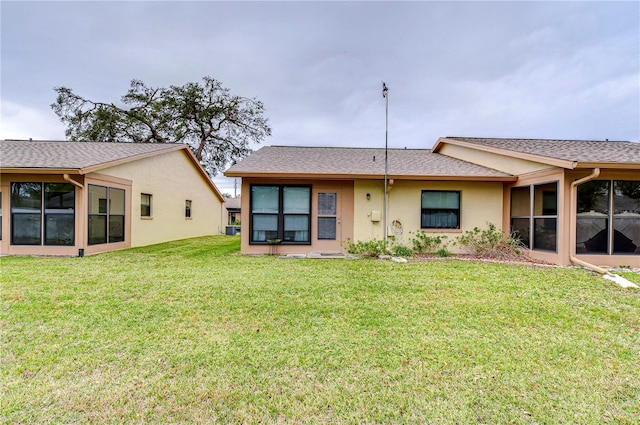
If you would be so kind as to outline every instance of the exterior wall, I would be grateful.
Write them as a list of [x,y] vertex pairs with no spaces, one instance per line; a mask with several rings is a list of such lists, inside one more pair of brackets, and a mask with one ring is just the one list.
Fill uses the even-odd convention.
[[[396,180],[389,191],[388,200],[389,206],[388,227],[395,220],[401,221],[403,233],[397,238],[409,246],[412,234],[421,229],[421,191],[426,190],[449,190],[460,191],[460,229],[444,229],[440,230],[422,229],[422,230],[435,236],[447,236],[446,242],[451,242],[458,236],[475,227],[483,229],[487,227],[488,222],[500,227],[502,222],[503,184],[498,182],[428,181],[412,181]],[[452,252],[465,252],[459,246],[448,246]],[[389,228],[388,234],[393,235],[393,229]]]
[[[223,233],[227,217],[222,201],[213,193],[211,188],[182,151],[177,151],[166,154],[150,157],[137,161],[123,164],[99,171],[100,173],[132,180],[130,207],[131,240],[131,247],[143,246],[173,240]],[[151,217],[141,217],[141,193],[152,195]],[[192,200],[191,218],[185,218],[185,200]]]
[[[384,182],[379,180],[356,180],[354,183],[354,228],[353,241],[365,241],[375,239],[382,239],[384,235],[383,219],[384,199]],[[372,215],[379,214],[379,220],[372,222]]]
[[[265,178],[242,178],[241,219],[242,226],[241,237],[241,250],[243,254],[265,254],[269,253],[286,254],[300,254],[312,252],[341,252],[344,240],[353,239],[353,222],[354,190],[352,181],[330,180],[269,179]],[[260,244],[250,244],[250,204],[251,192],[250,188],[252,184],[285,184],[308,185],[312,186],[311,227],[311,245],[289,245],[283,244],[275,246]],[[337,225],[338,241],[327,241],[317,240],[317,200],[319,192],[338,192],[338,220]]]
[[450,144],[445,144],[440,148],[439,153],[501,171],[511,174],[518,175],[554,168],[553,166],[516,158],[512,158],[497,154]]

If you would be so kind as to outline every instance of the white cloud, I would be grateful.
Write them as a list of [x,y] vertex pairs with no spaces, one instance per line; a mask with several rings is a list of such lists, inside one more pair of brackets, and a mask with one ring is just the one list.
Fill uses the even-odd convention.
[[45,110],[3,100],[0,106],[0,139],[28,139],[30,138],[40,140],[65,140],[64,127],[58,120],[52,112],[46,113]]

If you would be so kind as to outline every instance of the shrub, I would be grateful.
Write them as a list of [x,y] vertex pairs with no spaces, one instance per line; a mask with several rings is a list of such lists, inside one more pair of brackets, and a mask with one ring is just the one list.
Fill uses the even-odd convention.
[[448,238],[445,236],[431,236],[423,231],[417,231],[414,238],[411,239],[413,246],[414,252],[423,254],[428,253],[432,253],[443,247],[444,240]]
[[470,231],[467,231],[462,235],[457,238],[457,243],[466,248],[473,254],[486,257],[495,258],[512,258],[520,255],[522,247],[520,240],[499,230],[493,223],[487,223],[487,230],[482,230],[477,227]]
[[382,240],[373,239],[368,241],[361,241],[353,242],[350,240],[346,240],[346,248],[348,253],[366,256],[374,257],[378,257],[383,254],[387,252],[387,244]]
[[452,254],[446,247],[442,247],[434,253],[436,256],[441,257],[448,257],[452,255]]
[[413,251],[411,248],[404,245],[395,245],[391,250],[393,255],[397,257],[410,257],[413,255]]

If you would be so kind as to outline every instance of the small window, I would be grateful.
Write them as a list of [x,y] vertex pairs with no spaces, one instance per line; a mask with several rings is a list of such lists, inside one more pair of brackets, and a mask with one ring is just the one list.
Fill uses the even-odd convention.
[[191,215],[192,201],[190,200],[186,200],[185,203],[185,218],[189,218],[193,217]]
[[141,196],[141,217],[151,217],[151,203],[152,195],[142,193]]
[[421,227],[428,229],[460,229],[460,191],[443,191],[423,190],[421,200]]

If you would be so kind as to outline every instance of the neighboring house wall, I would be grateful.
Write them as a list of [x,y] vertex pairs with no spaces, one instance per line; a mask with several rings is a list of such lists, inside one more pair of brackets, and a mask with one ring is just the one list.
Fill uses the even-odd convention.
[[508,157],[498,154],[480,150],[449,144],[443,144],[438,151],[441,154],[505,172],[516,175],[536,172],[547,169],[554,168],[548,165],[521,159]]
[[[131,247],[142,246],[167,241],[222,233],[223,225],[226,221],[226,212],[221,201],[212,193],[212,189],[182,151],[176,151],[163,155],[159,155],[101,170],[99,173],[129,179],[133,182],[131,188]],[[141,216],[141,194],[151,195],[151,217]],[[185,217],[185,204],[187,200],[191,201],[191,217]]]
[[[178,150],[129,162],[84,175],[73,174],[69,177],[77,184],[73,185],[59,174],[1,173],[0,178],[0,188],[2,203],[0,253],[14,255],[78,255],[81,248],[86,255],[173,240],[221,233],[226,215],[222,201],[182,150]],[[45,184],[64,184],[74,189],[73,227],[69,226],[74,234],[72,242],[63,241],[64,244],[46,244],[46,226],[60,233],[63,222],[57,222],[68,206],[47,208],[42,204],[39,211],[33,210],[31,215],[40,214],[41,242],[33,245],[11,244],[12,234],[12,205],[10,192],[12,183],[32,183]],[[107,215],[113,218],[106,230],[107,241],[90,244],[89,238],[96,237],[96,229],[100,230],[100,220],[106,220]],[[141,193],[152,195],[151,217],[141,217]],[[191,218],[185,218],[185,200],[191,201]],[[28,208],[16,208],[17,214],[23,209],[23,220],[28,214]],[[115,211],[107,212],[107,202],[112,202]],[[107,201],[110,191],[119,196]],[[123,237],[110,238],[115,234]],[[27,231],[33,232],[33,225]]]

